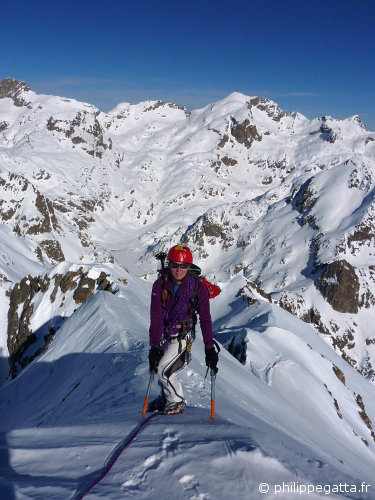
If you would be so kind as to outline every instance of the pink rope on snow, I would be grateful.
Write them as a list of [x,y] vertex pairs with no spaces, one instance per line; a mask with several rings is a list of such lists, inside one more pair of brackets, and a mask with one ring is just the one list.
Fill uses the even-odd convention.
[[85,496],[106,476],[120,456],[135,440],[139,434],[143,429],[157,413],[153,413],[150,415],[140,423],[132,433],[129,438],[119,444],[115,449],[112,455],[109,459],[107,464],[104,467],[99,476],[94,479],[82,492],[78,492],[75,496],[75,500],[81,500]]

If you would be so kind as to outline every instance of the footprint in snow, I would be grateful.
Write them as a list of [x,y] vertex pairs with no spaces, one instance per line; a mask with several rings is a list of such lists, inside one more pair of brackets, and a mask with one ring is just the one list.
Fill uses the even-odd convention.
[[134,489],[144,482],[148,472],[156,469],[162,464],[163,460],[171,454],[174,454],[178,447],[179,438],[176,432],[165,431],[162,437],[160,451],[152,454],[144,460],[142,465],[139,471],[131,475],[129,479],[122,484],[122,489]]
[[182,485],[185,491],[186,490],[195,489],[199,486],[199,482],[195,479],[194,475],[183,475],[179,480],[179,481]]
[[177,432],[169,432],[167,431],[163,434],[162,439],[162,450],[165,450],[167,457],[170,453],[174,454],[177,450],[178,449],[179,437]]

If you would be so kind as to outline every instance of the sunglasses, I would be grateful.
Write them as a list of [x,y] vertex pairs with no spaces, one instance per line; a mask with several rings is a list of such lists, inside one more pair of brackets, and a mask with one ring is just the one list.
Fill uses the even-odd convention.
[[171,268],[174,269],[179,268],[184,269],[184,270],[189,268],[190,266],[190,265],[186,263],[182,263],[180,264],[175,262],[171,262],[170,265]]

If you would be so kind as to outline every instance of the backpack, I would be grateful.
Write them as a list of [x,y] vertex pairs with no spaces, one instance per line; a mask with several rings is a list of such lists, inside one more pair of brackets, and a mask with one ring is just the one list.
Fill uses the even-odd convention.
[[213,299],[221,293],[221,290],[219,286],[211,283],[203,276],[201,276],[201,269],[200,267],[193,264],[191,264],[190,267],[189,272],[194,275],[199,276],[198,277],[195,290],[195,295],[197,292],[198,284],[198,280],[202,281],[206,287],[208,292],[209,298],[209,299]]

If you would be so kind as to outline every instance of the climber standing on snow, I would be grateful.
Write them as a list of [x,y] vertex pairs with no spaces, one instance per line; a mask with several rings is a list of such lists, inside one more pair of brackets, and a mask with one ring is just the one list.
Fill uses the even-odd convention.
[[195,308],[199,314],[201,329],[205,346],[206,365],[217,372],[218,355],[215,349],[214,344],[208,292],[206,287],[199,278],[189,273],[189,269],[193,261],[192,253],[188,247],[181,245],[175,245],[168,252],[168,267],[153,284],[151,300],[151,309],[149,365],[151,372],[157,373],[161,394],[148,405],[148,412],[157,410],[161,413],[170,414],[180,413],[183,409],[185,404],[182,387],[176,375],[186,366],[189,359],[194,326]]

